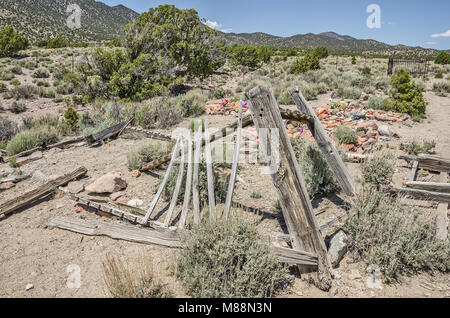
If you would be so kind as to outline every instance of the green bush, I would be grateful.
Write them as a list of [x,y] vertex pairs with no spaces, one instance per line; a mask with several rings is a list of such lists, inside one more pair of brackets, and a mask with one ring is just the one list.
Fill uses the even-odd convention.
[[371,75],[371,68],[366,66],[367,67],[365,67],[361,69],[361,73],[364,75]]
[[17,86],[13,88],[8,92],[6,93],[8,94],[10,98],[15,98],[16,100],[25,99],[33,99],[39,92],[37,87],[32,85],[24,85],[20,86]]
[[59,131],[54,127],[46,127],[44,126],[37,129],[26,130],[21,132],[14,136],[8,144],[6,150],[9,156],[13,156],[24,151],[32,149],[42,145],[47,145],[52,144],[58,142],[59,138]]
[[315,49],[314,48],[313,54],[319,57],[319,59],[323,59],[328,57],[329,55],[328,49],[326,47],[320,46]]
[[80,117],[76,110],[71,106],[69,106],[66,111],[64,115],[64,118],[62,124],[66,126],[70,131],[76,131],[78,128],[79,117]]
[[50,75],[48,70],[43,68],[39,68],[32,73],[32,77],[35,78],[49,78],[50,76]]
[[369,97],[367,106],[369,109],[380,110],[385,110],[385,99],[380,97],[370,96],[372,97]]
[[436,146],[436,142],[434,141],[422,141],[422,144],[416,140],[415,139],[407,143],[402,143],[400,147],[400,149],[406,152],[407,154],[412,155],[418,156],[420,154],[435,154],[434,150]]
[[344,126],[340,126],[335,130],[334,134],[335,138],[342,144],[357,144],[358,141],[358,137],[355,131],[350,128]]
[[439,53],[435,60],[435,63],[443,65],[450,64],[450,53],[448,53],[444,51],[443,51]]
[[249,222],[238,219],[232,219],[228,221],[222,220],[214,222],[206,221],[200,225],[193,228],[189,236],[183,237],[183,247],[178,258],[177,275],[183,286],[186,293],[195,298],[269,298],[282,288],[288,273],[286,269],[271,252],[269,245],[259,235],[254,225]]
[[352,58],[352,65],[356,65],[356,58],[354,55]]
[[127,153],[127,157],[128,167],[131,171],[135,170],[139,170],[143,168],[147,164],[162,157],[167,155],[171,152],[169,148],[164,146],[160,144],[154,145],[144,146]]
[[302,59],[298,59],[291,68],[291,73],[298,75],[298,74],[307,72],[307,71],[320,69],[320,59],[317,55],[313,53],[309,53]]
[[433,84],[433,93],[434,91],[437,95],[446,97],[450,92],[450,81],[444,81],[442,82],[438,82]]
[[316,144],[308,143],[302,139],[292,138],[291,143],[293,147],[295,155],[302,170],[308,191],[309,195],[313,197],[317,195],[325,195],[339,190],[340,189],[334,176],[322,153]]
[[383,186],[389,185],[392,181],[393,176],[395,171],[396,163],[395,156],[391,152],[385,151],[377,151],[363,163],[361,167],[361,170],[364,182],[365,182],[379,189]]
[[435,77],[437,79],[443,79],[444,77],[443,72],[440,72],[436,74]]
[[10,26],[8,26],[0,30],[0,57],[9,57],[18,52],[25,49],[30,45],[27,39],[19,34],[19,33]]
[[426,111],[426,104],[423,98],[423,95],[419,87],[411,80],[411,76],[408,71],[403,68],[401,68],[396,74],[392,75],[391,83],[393,88],[392,99],[393,97],[392,111],[403,113],[406,113],[412,116],[419,117],[423,116]]
[[436,238],[436,226],[434,214],[406,205],[400,200],[391,197],[386,194],[368,189],[356,196],[351,209],[351,217],[347,222],[344,229],[350,236],[350,249],[360,255],[366,264],[379,266],[384,275],[383,280],[388,283],[393,282],[402,274],[423,271],[437,271],[447,272],[450,268],[450,242],[446,240],[440,240]]
[[25,104],[26,103],[14,101],[11,105],[10,107],[10,111],[13,113],[18,114],[25,112],[27,109],[27,108]]

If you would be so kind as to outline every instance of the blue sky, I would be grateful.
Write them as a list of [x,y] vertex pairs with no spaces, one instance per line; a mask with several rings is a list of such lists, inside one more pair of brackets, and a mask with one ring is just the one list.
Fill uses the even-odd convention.
[[[401,44],[441,49],[450,49],[450,0],[315,0],[311,1],[293,0],[172,0],[168,1],[154,0],[102,0],[109,5],[122,4],[140,13],[161,4],[173,4],[180,8],[194,8],[198,11],[201,18],[206,18],[219,29],[236,33],[249,32],[262,32],[282,36],[289,36],[297,34],[316,33],[331,31],[361,39],[373,39],[394,45]],[[366,21],[370,14],[365,11],[370,4],[378,4],[381,10],[381,28],[368,29]]]

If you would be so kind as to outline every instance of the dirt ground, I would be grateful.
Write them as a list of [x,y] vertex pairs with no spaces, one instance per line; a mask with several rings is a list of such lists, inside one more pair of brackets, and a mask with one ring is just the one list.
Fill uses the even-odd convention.
[[[113,240],[105,237],[89,237],[57,229],[46,228],[46,223],[54,216],[65,216],[86,219],[102,219],[113,223],[118,221],[98,216],[85,211],[77,214],[73,203],[68,195],[58,194],[53,198],[42,200],[0,220],[0,297],[109,297],[104,281],[102,264],[108,253],[120,256],[131,263],[143,256],[152,258],[156,278],[169,286],[177,298],[186,296],[175,278],[174,265],[178,250]],[[88,176],[81,180],[87,184],[106,173],[112,171],[119,172],[127,182],[126,200],[139,199],[144,201],[144,209],[149,205],[153,197],[153,189],[164,170],[134,178],[127,167],[126,153],[139,146],[158,142],[150,139],[130,139],[125,136],[99,147],[77,147],[57,152],[46,152],[44,158],[27,166],[36,170],[32,178],[20,183],[13,189],[0,193],[0,203],[9,200],[35,187],[51,176],[63,174],[81,165],[88,169]],[[328,293],[322,292],[294,276],[294,284],[277,297],[450,297],[450,274],[422,274],[403,278],[401,282],[393,285],[382,285],[382,289],[369,289],[367,282],[370,277],[363,264],[353,259],[352,254],[348,254],[336,272],[340,278],[335,281],[333,289]],[[410,127],[397,123],[391,126],[392,131],[400,135],[400,140],[393,139],[390,144],[398,149],[399,144],[413,137],[437,140],[437,155],[450,157],[450,98],[439,97],[428,91],[424,96],[428,103],[427,119],[423,123],[415,124]],[[239,174],[249,186],[238,182],[234,200],[267,212],[269,217],[259,217],[259,229],[266,233],[281,233],[282,215],[274,209],[276,194],[270,176],[260,176],[252,165],[244,163]],[[340,195],[313,201],[316,212],[322,211],[318,223],[323,224],[345,214],[342,205],[335,202],[348,200]],[[222,128],[236,120],[234,116],[216,116],[204,115],[212,127]],[[80,266],[81,288],[68,288],[67,281],[71,274],[71,265]],[[407,180],[409,168],[406,162],[400,162],[394,179],[397,187]],[[328,103],[329,95],[323,95],[313,102],[313,106],[322,106]],[[350,173],[357,179],[359,172],[357,164],[349,164]],[[262,193],[262,199],[251,199],[252,192]],[[8,164],[0,164],[0,172],[9,170]],[[181,123],[178,127],[186,128],[190,120]],[[168,203],[159,203],[158,211],[162,210]],[[33,289],[26,290],[27,284],[33,284]],[[45,108],[45,104],[40,104],[39,108]]]

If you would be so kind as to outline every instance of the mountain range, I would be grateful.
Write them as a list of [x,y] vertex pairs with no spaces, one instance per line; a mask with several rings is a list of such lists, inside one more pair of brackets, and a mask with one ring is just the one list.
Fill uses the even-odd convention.
[[[51,38],[57,35],[62,35],[66,37],[72,42],[99,41],[122,38],[124,26],[138,17],[138,13],[122,5],[112,7],[100,2],[92,0],[77,0],[76,2],[82,10],[81,17],[81,28],[74,30],[69,29],[66,22],[70,13],[66,13],[68,5],[72,4],[74,0],[0,0],[0,28],[11,25],[29,38],[32,42]],[[218,38],[231,43],[285,47],[314,48],[318,46],[325,46],[330,50],[354,53],[379,55],[428,56],[437,54],[437,50],[418,47],[411,47],[403,45],[392,45],[369,39],[359,39],[346,35],[340,35],[334,32],[327,32],[319,34],[300,34],[289,37],[282,37],[259,32],[255,33],[228,33],[218,32]]]

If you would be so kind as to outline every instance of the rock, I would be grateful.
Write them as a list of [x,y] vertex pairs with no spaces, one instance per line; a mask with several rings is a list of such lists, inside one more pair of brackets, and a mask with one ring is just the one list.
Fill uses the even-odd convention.
[[347,235],[342,231],[340,231],[334,235],[333,236],[330,240],[328,254],[333,268],[337,268],[344,257],[348,250],[348,240]]
[[67,191],[72,194],[76,194],[80,193],[84,191],[85,187],[84,183],[83,183],[79,181],[73,181],[68,184],[66,188]]
[[112,172],[114,173],[109,173],[101,177],[91,184],[85,188],[87,192],[91,193],[102,194],[109,194],[113,193],[118,192],[126,188],[127,188],[127,182],[121,178],[120,174]]
[[27,284],[25,288],[26,291],[28,291],[34,288],[34,285],[32,284]]
[[78,204],[77,204],[75,209],[76,211],[76,213],[82,213],[80,212],[84,211],[84,207],[82,205]]
[[39,160],[43,158],[43,154],[41,151],[37,151],[32,154],[26,157],[18,158],[16,160],[16,165],[20,167],[32,162]]
[[33,173],[32,178],[37,180],[42,181],[45,179],[45,175],[39,170],[37,170]]
[[367,101],[369,99],[369,95],[367,93],[363,92],[362,93],[359,99],[361,101]]
[[121,191],[122,192],[117,192],[112,194],[109,196],[110,200],[115,201],[116,201],[120,198],[125,195],[125,192]]
[[141,172],[138,170],[134,170],[132,173],[132,177],[137,178],[139,178],[141,176]]
[[389,127],[387,126],[380,126],[378,129],[378,133],[382,136],[390,138],[391,136],[391,131]]
[[362,278],[361,274],[360,274],[359,270],[355,269],[352,269],[350,272],[349,276],[350,280],[357,280]]
[[12,182],[8,182],[0,184],[0,190],[7,190],[15,187],[15,184]]
[[135,207],[136,208],[141,206],[145,203],[141,200],[137,199],[132,199],[134,200],[131,200],[126,204],[132,207]]
[[47,153],[47,155],[53,155],[57,153],[58,153],[63,151],[59,148],[54,148],[50,149]]

